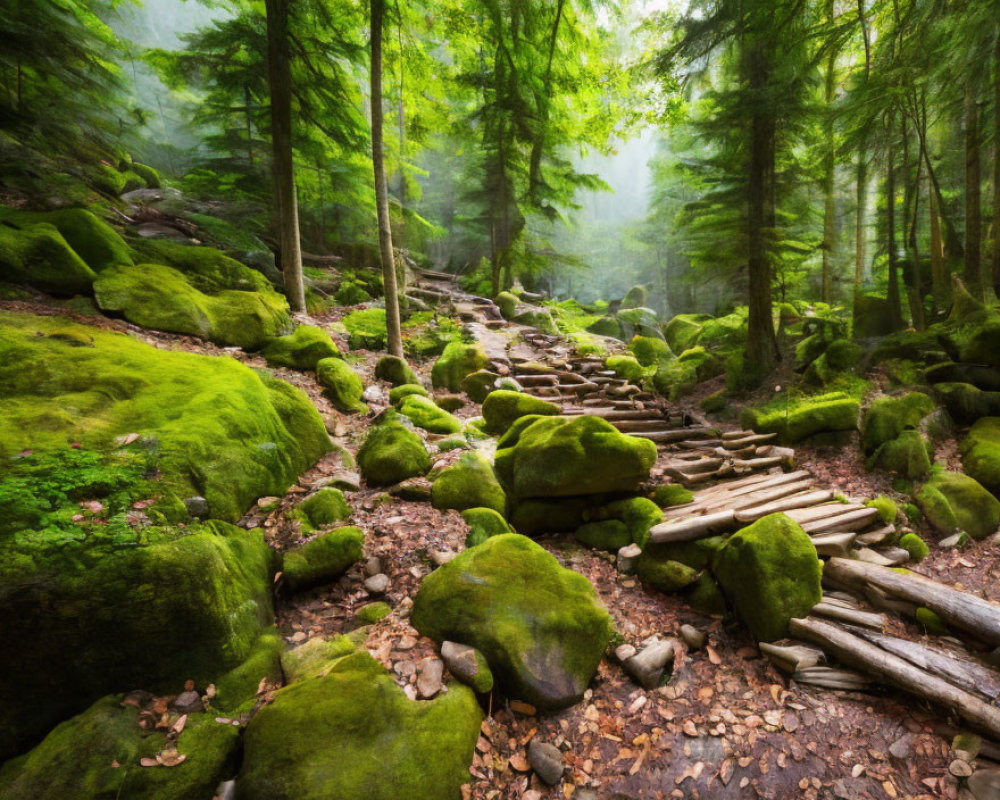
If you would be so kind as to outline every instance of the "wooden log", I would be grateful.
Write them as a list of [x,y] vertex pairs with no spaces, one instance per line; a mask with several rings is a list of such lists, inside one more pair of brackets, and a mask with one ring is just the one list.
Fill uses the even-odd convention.
[[738,431],[730,431],[722,433],[722,438],[726,440],[737,440],[751,436],[756,435],[754,431],[740,430]]
[[834,494],[831,490],[817,490],[798,493],[758,505],[754,505],[737,511],[737,522],[749,523],[769,514],[783,512],[794,509],[810,507],[830,500]]
[[710,498],[723,497],[730,498],[776,486],[803,480],[811,477],[809,472],[804,470],[774,475],[759,474],[749,476],[725,483],[699,493],[696,499],[701,500]]
[[779,668],[791,673],[797,670],[815,666],[825,659],[825,655],[821,649],[802,644],[784,645],[777,645],[772,643],[762,642],[758,644],[762,653]]
[[[630,433],[638,431],[652,431],[663,430],[670,427],[669,421],[664,418],[656,419],[620,420],[613,423],[620,431]],[[697,436],[699,432],[694,435]]]
[[754,446],[767,443],[773,441],[777,436],[776,432],[767,434],[755,434],[745,435],[739,438],[730,438],[723,434],[723,438],[726,442],[723,446],[727,449],[737,450],[747,446]]
[[686,440],[674,443],[678,448],[687,449],[709,449],[717,446],[722,441],[719,439],[708,439],[706,440]]
[[516,374],[512,378],[524,387],[547,386],[556,386],[559,382],[559,378],[553,374]]
[[881,631],[885,626],[887,620],[884,615],[845,607],[841,605],[825,602],[821,602],[813,607],[810,613],[816,615]]
[[867,677],[855,671],[823,666],[814,666],[797,670],[791,678],[801,684],[815,686],[828,689],[850,691],[862,691],[867,689],[871,682]]
[[830,518],[848,512],[862,509],[865,507],[858,505],[848,505],[834,501],[818,505],[808,509],[794,510],[789,512],[788,516],[801,525],[816,520]]
[[861,530],[874,522],[878,514],[878,510],[874,508],[863,508],[824,519],[820,519],[808,522],[801,527],[808,533],[813,533],[853,531]]
[[763,458],[741,459],[734,459],[733,464],[734,468],[738,470],[759,470],[784,465],[786,461],[783,457],[767,457]]
[[706,458],[689,461],[675,461],[666,465],[665,471],[678,470],[683,472],[687,475],[692,475],[707,472],[714,472],[725,463],[722,459],[714,458]]
[[599,417],[609,421],[643,419],[654,419],[663,420],[663,413],[657,409],[639,409],[606,407],[601,408],[589,409],[585,412],[579,412]]
[[890,537],[895,534],[896,530],[894,524],[890,524],[878,529],[858,535],[858,542],[863,545],[867,546],[878,545],[885,541]]
[[831,533],[821,534],[811,537],[813,543],[819,556],[828,557],[838,556],[841,557],[849,557],[850,553],[850,548],[853,546],[856,534],[849,532],[842,533]]
[[994,739],[1000,739],[1000,709],[988,705],[979,698],[887,651],[834,624],[811,618],[791,619],[789,627],[791,633],[814,643],[833,655],[840,661],[909,692],[954,710],[971,725]]
[[717,513],[694,517],[678,522],[662,523],[653,527],[650,531],[650,540],[656,543],[693,541],[731,530],[736,527],[735,514],[732,510],[725,510]]
[[928,608],[936,613],[948,624],[972,634],[993,646],[1000,646],[1000,606],[994,604],[968,593],[957,590],[913,573],[904,575],[890,569],[852,560],[835,558],[827,562],[826,569],[830,571],[832,577],[853,585],[869,583],[884,591],[910,602]]
[[737,495],[731,498],[724,497],[710,500],[701,505],[706,511],[727,508],[739,511],[770,503],[789,496],[793,496],[811,488],[814,482],[810,478],[804,480],[767,487],[755,491]]
[[713,452],[716,456],[724,458],[735,458],[752,457],[757,453],[757,447],[752,445],[751,446],[737,450],[729,450],[724,447],[716,447]]
[[[638,438],[644,438],[657,443],[670,443],[685,440],[692,436],[692,429],[676,429],[678,430],[655,431],[641,431],[629,433],[629,434]],[[705,435],[711,435],[707,431]]]

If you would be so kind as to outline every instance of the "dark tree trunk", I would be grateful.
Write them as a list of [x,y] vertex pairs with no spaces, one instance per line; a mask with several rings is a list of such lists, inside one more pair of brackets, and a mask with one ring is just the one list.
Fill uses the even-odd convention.
[[970,80],[965,88],[965,150],[966,173],[965,190],[965,281],[968,291],[980,300],[983,296],[983,280],[981,262],[982,221],[981,214],[981,176],[979,130],[977,96],[974,81]]
[[[832,302],[832,283],[833,263],[836,229],[835,213],[836,209],[834,192],[835,188],[835,151],[834,128],[832,112],[835,94],[835,79],[836,51],[831,48],[826,65],[825,84],[825,101],[824,138],[825,142],[824,165],[824,231],[821,300],[826,303]],[[833,25],[835,14],[833,0],[828,0],[826,13],[829,23]]]
[[[868,180],[867,169],[867,139],[863,134],[858,149],[858,160],[856,178],[856,207],[854,296],[856,300],[861,291],[866,257],[866,238],[867,184]],[[871,71],[871,43],[863,0],[857,0],[858,19],[864,45],[865,59],[865,68],[864,79],[866,84]]]
[[280,263],[284,278],[286,296],[293,311],[304,311],[305,305],[292,146],[291,109],[291,80],[288,29],[289,0],[266,0],[269,89],[271,97],[271,118],[275,193],[278,207]]
[[993,187],[993,227],[992,280],[996,292],[1000,296],[1000,35],[997,39],[994,67],[995,78],[994,95],[994,143],[993,164],[994,168]]
[[384,160],[382,76],[382,47],[384,0],[371,0],[371,51],[370,74],[371,102],[371,133],[377,216],[386,310],[387,348],[391,355],[403,358],[396,273],[389,214],[388,191]]
[[888,263],[888,278],[887,297],[891,322],[894,329],[899,329],[903,327],[898,277],[896,222],[896,191],[894,125],[894,113],[890,112],[887,128],[887,143],[886,208]]
[[552,67],[565,0],[557,0],[556,13],[549,45],[547,66],[543,81],[542,92],[537,101],[538,118],[537,123],[538,127],[532,145],[529,168],[529,194],[534,204],[538,200],[537,195],[541,174],[541,161],[543,153],[548,119],[548,102],[551,91],[551,79]]

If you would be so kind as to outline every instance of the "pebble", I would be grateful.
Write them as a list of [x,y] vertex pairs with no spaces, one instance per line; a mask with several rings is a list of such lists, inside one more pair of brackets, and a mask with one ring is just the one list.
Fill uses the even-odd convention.
[[200,519],[205,519],[209,517],[210,513],[210,509],[208,501],[204,497],[198,496],[194,496],[182,500],[185,506],[188,514],[192,517]]
[[889,754],[899,761],[906,762],[911,758],[913,752],[912,747],[912,735],[908,734],[893,742],[889,747]]
[[617,660],[622,663],[635,655],[638,651],[632,644],[622,644],[616,648],[614,652]]
[[199,694],[195,691],[183,691],[174,699],[173,704],[174,708],[182,713],[202,709],[202,704]]
[[365,575],[369,577],[377,575],[382,572],[381,560],[376,556],[372,556],[366,560],[364,567]]
[[558,784],[562,777],[565,767],[560,749],[551,744],[542,742],[537,739],[532,739],[528,746],[527,757],[532,769],[543,782],[551,786]]
[[441,566],[453,560],[458,555],[454,551],[431,549],[429,552],[429,556],[432,562],[437,566]]
[[420,662],[417,668],[417,677],[416,684],[419,695],[425,699],[433,698],[441,691],[444,666],[443,662],[436,658],[429,658]]
[[655,689],[659,684],[666,667],[674,658],[674,644],[669,641],[654,640],[647,643],[640,652],[624,661],[624,668],[634,680],[646,689]]
[[680,634],[688,649],[694,651],[699,649],[704,646],[706,638],[704,633],[698,630],[693,625],[685,624],[680,627]]
[[941,549],[946,550],[953,549],[960,546],[966,537],[964,533],[959,532],[939,541],[938,546]]
[[973,770],[970,764],[966,761],[962,759],[954,759],[949,766],[949,772],[956,777],[961,778],[966,778],[972,775]]
[[383,594],[388,590],[390,583],[389,577],[383,573],[379,573],[368,578],[364,581],[364,587],[370,594],[377,595]]
[[633,543],[620,548],[617,554],[617,569],[621,574],[630,575],[635,573],[637,567],[637,563],[642,552],[641,548],[637,544]]
[[459,680],[467,684],[472,684],[479,671],[479,665],[474,648],[450,641],[444,641],[441,646],[441,656],[449,671]]
[[365,389],[362,395],[362,399],[367,403],[373,403],[377,404],[383,402],[383,393],[380,387],[376,385],[372,385]]

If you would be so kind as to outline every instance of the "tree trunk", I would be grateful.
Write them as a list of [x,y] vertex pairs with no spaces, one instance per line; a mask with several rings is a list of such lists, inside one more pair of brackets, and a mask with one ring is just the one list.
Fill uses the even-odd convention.
[[542,92],[538,99],[537,105],[538,119],[537,123],[538,127],[532,145],[529,167],[529,195],[533,203],[538,202],[537,193],[540,182],[540,172],[548,118],[548,102],[551,91],[551,75],[555,49],[558,38],[558,33],[562,17],[565,0],[557,0],[556,13],[549,45],[547,66],[543,81]]
[[370,73],[371,95],[371,132],[377,216],[386,310],[387,348],[391,355],[403,358],[395,264],[390,225],[387,183],[384,160],[382,78],[382,42],[384,7],[384,0],[371,0],[371,54]]
[[929,209],[930,252],[932,272],[932,286],[935,310],[939,312],[947,309],[950,304],[951,282],[946,268],[938,209],[937,194],[929,181],[928,191]]
[[251,104],[252,100],[249,84],[244,84],[245,110],[245,124],[247,139],[247,152],[249,165],[252,169],[254,165],[254,158],[253,139],[251,114],[252,110]]
[[970,293],[979,300],[983,298],[983,279],[981,265],[981,246],[982,230],[980,186],[981,174],[977,94],[974,80],[970,79],[965,88],[965,154],[966,170],[965,193],[965,283]]
[[907,200],[904,206],[906,215],[905,236],[909,274],[907,286],[912,326],[918,330],[922,330],[926,327],[924,318],[922,268],[919,249],[918,232],[920,193],[920,187],[922,176],[922,162],[919,156],[916,160],[915,173],[910,159],[909,134],[904,115],[902,119],[902,129],[904,148],[904,173],[906,181],[906,194]]
[[[856,225],[854,293],[855,302],[861,293],[866,255],[866,216],[867,194],[867,139],[863,133],[858,150],[858,159],[856,181]],[[867,83],[871,70],[871,44],[864,4],[864,0],[857,0],[858,19],[864,45],[865,59],[864,81]]]
[[[827,60],[825,78],[825,101],[824,138],[825,142],[824,165],[824,231],[821,300],[826,303],[832,303],[832,283],[833,259],[836,230],[835,223],[835,146],[833,116],[833,107],[835,95],[835,82],[836,50],[831,49]],[[826,10],[828,21],[832,25],[835,19],[834,0],[828,0]]]
[[271,102],[271,120],[275,193],[278,206],[280,261],[286,295],[291,309],[296,312],[305,311],[304,285],[302,270],[297,203],[292,146],[291,97],[291,81],[288,27],[289,0],[266,0],[268,63],[268,73]]
[[993,218],[993,239],[992,280],[996,293],[1000,296],[1000,36],[998,34],[994,67],[995,76],[994,123],[995,128],[994,141]]
[[894,113],[890,112],[887,128],[887,141],[886,208],[888,263],[888,280],[887,297],[892,327],[897,330],[903,327],[898,278],[896,228],[895,148],[894,143]]

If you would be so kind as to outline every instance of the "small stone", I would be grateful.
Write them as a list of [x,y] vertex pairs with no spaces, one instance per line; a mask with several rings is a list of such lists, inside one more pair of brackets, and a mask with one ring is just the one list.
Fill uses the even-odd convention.
[[617,556],[617,569],[621,574],[628,575],[634,574],[636,570],[638,561],[642,551],[638,544],[632,543],[619,549]]
[[307,634],[303,631],[297,631],[290,637],[290,641],[294,643],[298,643],[303,642],[307,638]]
[[949,766],[949,772],[956,777],[961,778],[969,778],[973,773],[972,766],[966,761],[960,758],[952,761]]
[[533,770],[544,783],[551,786],[558,784],[562,777],[565,768],[561,752],[558,748],[551,744],[532,739],[528,746],[527,753],[528,760]]
[[425,699],[431,699],[441,691],[444,666],[443,662],[435,657],[421,661],[417,668],[417,679],[416,684],[419,695]]
[[975,800],[1000,800],[1000,769],[978,769],[968,780],[968,787]]
[[672,662],[674,657],[674,647],[672,642],[655,640],[649,643],[636,655],[628,659],[624,663],[625,669],[636,682],[647,689],[653,689],[658,686],[668,663]]
[[362,398],[366,403],[375,404],[384,404],[384,395],[382,389],[376,385],[371,385],[362,392]]
[[706,637],[704,633],[698,630],[693,625],[685,624],[680,627],[680,634],[688,649],[693,651],[699,649],[704,646]]
[[432,562],[437,566],[441,566],[453,560],[458,555],[454,551],[431,549],[429,552],[429,556]]
[[366,560],[364,567],[365,576],[369,577],[380,574],[382,571],[381,560],[376,556],[372,556]]
[[481,693],[492,690],[493,676],[485,664],[485,660],[474,648],[464,645],[449,641],[444,641],[441,646],[441,655],[445,665],[455,678]]
[[622,663],[635,655],[638,651],[632,644],[624,644],[617,647],[614,652],[617,660]]
[[210,508],[208,502],[204,497],[198,496],[194,496],[182,500],[185,506],[188,514],[192,517],[200,519],[207,519],[210,515]]
[[379,573],[368,578],[364,581],[364,587],[369,594],[378,595],[384,594],[388,590],[390,583],[389,577],[383,573]]
[[331,487],[336,488],[349,492],[356,492],[360,490],[360,474],[344,472],[335,474],[326,485]]
[[889,752],[891,756],[899,761],[904,762],[908,761],[912,756],[912,742],[913,738],[912,734],[908,734],[893,742],[889,747]]
[[432,485],[430,481],[423,477],[414,477],[403,481],[395,485],[389,489],[389,494],[400,499],[415,502],[429,502],[431,498],[431,489]]
[[177,696],[173,701],[173,705],[176,710],[183,713],[201,709],[202,707],[200,696],[196,691],[184,691]]

